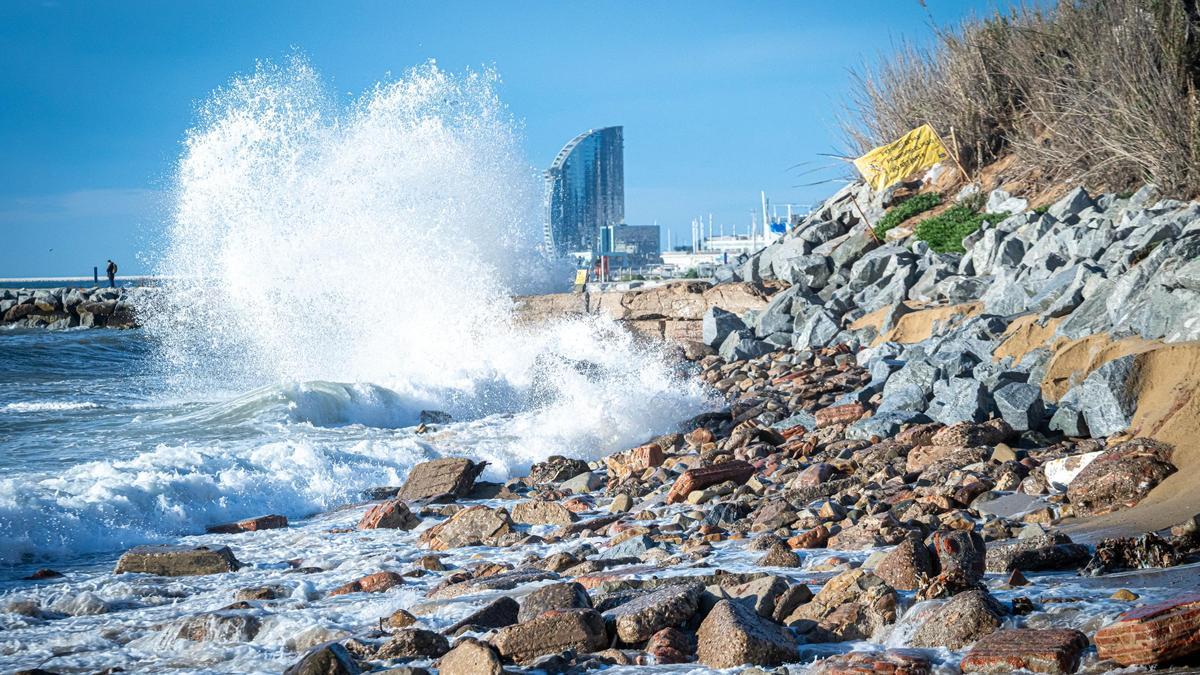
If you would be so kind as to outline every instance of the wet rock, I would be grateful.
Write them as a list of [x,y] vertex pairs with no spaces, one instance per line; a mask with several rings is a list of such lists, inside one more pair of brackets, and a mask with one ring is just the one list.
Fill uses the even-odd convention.
[[750,608],[732,600],[721,600],[713,608],[701,624],[697,633],[698,643],[698,661],[711,668],[728,668],[744,664],[772,666],[797,659],[797,640],[784,628],[762,618]]
[[605,463],[608,468],[610,479],[614,477],[618,480],[624,480],[635,475],[639,475],[647,469],[661,466],[665,460],[664,450],[657,443],[650,443],[625,452],[614,454],[605,458]]
[[823,525],[819,525],[788,540],[788,545],[793,548],[804,549],[823,548],[827,543],[830,536],[829,530]]
[[853,569],[842,573],[830,579],[810,602],[798,608],[785,622],[790,625],[806,629],[810,641],[817,642],[868,639],[880,628],[894,622],[897,616],[898,597],[893,589],[877,576],[860,569]]
[[537,525],[567,525],[577,520],[575,514],[557,502],[541,500],[533,500],[522,502],[513,507],[511,517],[513,522],[522,524]]
[[1087,546],[1072,543],[1068,536],[1060,534],[1051,534],[1001,543],[993,543],[986,548],[986,571],[993,573],[1007,573],[1014,570],[1031,571],[1060,570],[1077,568],[1086,563],[1090,556]]
[[231,611],[216,611],[193,616],[178,622],[175,638],[189,641],[228,642],[249,642],[257,635],[263,624],[257,616],[245,612]]
[[777,600],[786,592],[789,586],[788,580],[782,577],[772,575],[755,579],[723,589],[724,593],[731,599],[736,600],[752,609],[762,617],[769,618],[774,615]]
[[586,461],[554,455],[549,457],[546,461],[537,463],[532,466],[526,480],[532,485],[554,485],[590,471]]
[[517,623],[521,607],[517,601],[507,596],[501,596],[446,629],[444,633],[448,635],[455,635],[465,628],[474,629],[484,631],[491,629],[500,628]]
[[604,485],[604,481],[603,477],[596,473],[588,471],[573,477],[559,484],[560,489],[575,494],[583,494],[594,491],[600,488]]
[[32,581],[55,579],[64,577],[63,574],[54,570],[46,568],[42,568],[37,570],[33,573],[23,578],[25,580],[34,580]]
[[794,552],[783,543],[778,543],[769,550],[763,557],[758,560],[757,565],[761,567],[800,567],[802,560],[799,555]]
[[963,673],[1009,673],[1017,670],[1058,675],[1073,673],[1078,669],[1083,651],[1089,646],[1087,636],[1076,629],[1008,629],[994,632],[980,639],[962,660],[960,666]]
[[650,637],[644,650],[654,658],[656,664],[676,664],[689,662],[695,650],[695,646],[685,633],[675,628],[664,628]]
[[914,591],[919,588],[922,579],[933,576],[936,572],[932,556],[918,534],[910,533],[900,543],[890,550],[872,571],[894,589]]
[[1179,564],[1183,561],[1183,557],[1172,544],[1155,533],[1151,532],[1132,538],[1108,538],[1097,543],[1094,552],[1081,573],[1085,575],[1096,576],[1122,570],[1171,567]]
[[231,550],[225,546],[145,545],[133,548],[122,555],[115,568],[114,574],[129,573],[142,573],[163,576],[186,576],[214,574],[235,571],[241,567]]
[[940,530],[932,535],[931,544],[939,563],[939,567],[942,572],[959,572],[971,583],[981,581],[986,567],[986,547],[982,539],[977,533],[958,530]]
[[1098,630],[1094,637],[1100,658],[1112,660],[1121,665],[1154,665],[1167,663],[1200,652],[1200,594],[1188,594],[1165,602],[1141,607],[1122,614],[1116,622]]
[[807,585],[802,583],[791,585],[775,599],[774,608],[770,617],[774,621],[781,624],[800,606],[811,601],[814,595]]
[[512,531],[512,523],[507,513],[502,509],[492,509],[485,506],[477,505],[462,509],[445,521],[423,532],[418,540],[433,550],[442,551],[466,546],[489,545],[496,545],[499,538]]
[[234,522],[210,526],[206,527],[206,532],[211,533],[229,534],[255,531],[269,529],[285,528],[289,525],[287,518],[282,515],[266,515]]
[[932,666],[928,657],[918,650],[906,649],[888,649],[881,652],[851,652],[823,659],[815,663],[809,671],[815,675],[929,675],[932,671]]
[[667,586],[640,596],[605,612],[603,616],[606,622],[613,624],[616,634],[620,640],[628,644],[637,644],[647,640],[656,633],[665,628],[683,626],[696,613],[703,587],[700,583],[686,583]]
[[381,571],[361,578],[338,587],[329,592],[330,597],[358,592],[371,593],[383,592],[393,587],[404,584],[404,578],[399,574],[388,571]]
[[436,632],[418,628],[404,628],[393,632],[390,640],[378,649],[375,655],[376,659],[431,659],[440,657],[448,652],[450,647],[447,638]]
[[368,509],[357,526],[359,530],[372,529],[395,529],[410,530],[420,525],[421,519],[411,512],[407,505],[400,499],[391,499]]
[[586,653],[603,649],[607,644],[604,621],[600,614],[589,608],[546,612],[533,620],[500,629],[491,641],[503,657],[519,662],[529,661],[543,655],[556,654],[568,649]]
[[437,665],[439,675],[501,675],[503,671],[501,660],[496,651],[490,644],[470,638],[465,638],[456,643],[454,647],[441,658]]
[[1068,485],[1067,495],[1077,515],[1091,515],[1105,513],[1133,506],[1143,498],[1164,479],[1175,472],[1176,468],[1170,461],[1172,446],[1147,438],[1137,438],[1117,445],[1088,464]]
[[590,597],[583,586],[575,582],[560,582],[541,587],[533,591],[522,600],[517,618],[517,622],[524,622],[531,621],[547,611],[570,609],[589,609],[593,607]]
[[479,576],[459,581],[453,577],[431,590],[428,594],[429,599],[442,600],[469,594],[492,590],[509,590],[527,584],[548,579],[559,579],[558,575],[547,571],[531,567],[525,567],[506,572],[500,572],[485,576]]
[[284,671],[284,675],[359,675],[362,671],[356,661],[342,645],[335,643],[329,643],[315,648],[307,653],[297,662]]
[[405,500],[415,500],[450,495],[454,497],[464,497],[472,488],[476,479],[486,466],[486,462],[476,462],[463,458],[443,458],[416,464],[396,497]]
[[403,609],[398,609],[389,616],[386,622],[387,626],[394,628],[407,628],[417,623],[417,617],[411,613]]
[[678,503],[685,500],[692,491],[701,490],[707,487],[730,481],[740,485],[744,483],[755,474],[754,466],[745,461],[734,460],[707,467],[686,470],[675,482],[669,492],[666,500],[668,504]]
[[274,600],[288,596],[289,592],[286,587],[279,585],[265,585],[263,586],[253,587],[241,589],[236,592],[234,596],[235,602]]
[[929,618],[918,628],[909,641],[910,646],[927,648],[942,647],[957,650],[998,629],[1002,622],[1003,608],[990,594],[982,590],[972,590],[955,595],[935,610]]

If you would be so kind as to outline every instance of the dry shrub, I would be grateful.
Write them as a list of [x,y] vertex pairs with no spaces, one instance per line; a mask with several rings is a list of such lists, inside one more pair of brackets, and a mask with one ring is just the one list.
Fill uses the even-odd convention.
[[855,75],[859,90],[850,104],[852,116],[844,130],[860,151],[890,141],[922,123],[931,123],[949,143],[952,131],[959,158],[971,171],[1012,150],[1047,182],[1067,179],[1116,188],[1130,187],[1152,180],[1169,193],[1190,197],[1200,191],[1200,46],[1200,17],[1196,0],[1076,0],[1047,10],[1024,6],[938,31],[934,45],[926,50],[904,45],[873,68],[864,68]]

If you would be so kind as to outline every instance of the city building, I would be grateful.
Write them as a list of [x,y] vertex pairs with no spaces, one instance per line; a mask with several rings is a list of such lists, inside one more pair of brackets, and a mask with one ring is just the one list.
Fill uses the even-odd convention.
[[656,225],[619,225],[611,228],[612,241],[610,250],[605,252],[605,255],[612,255],[619,259],[620,266],[638,268],[661,263],[660,228]]
[[568,142],[557,155],[546,173],[547,207],[544,233],[546,249],[550,252],[561,257],[574,256],[589,262],[599,251],[601,228],[622,224],[624,220],[623,131],[620,125],[586,131]]

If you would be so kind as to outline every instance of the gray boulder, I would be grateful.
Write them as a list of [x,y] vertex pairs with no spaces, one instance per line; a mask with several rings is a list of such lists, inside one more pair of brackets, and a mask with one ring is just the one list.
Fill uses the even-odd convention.
[[769,353],[776,348],[771,344],[755,338],[754,331],[747,329],[741,329],[730,332],[718,350],[719,355],[727,361],[746,360]]
[[1077,216],[1086,209],[1091,207],[1095,204],[1084,188],[1077,187],[1047,209],[1047,214],[1060,221],[1067,222],[1078,222]]
[[793,348],[797,350],[813,349],[827,346],[832,343],[839,332],[837,324],[827,311],[823,309],[816,309],[801,321],[797,317],[792,343]]
[[996,389],[993,395],[996,407],[1001,417],[1017,432],[1034,430],[1040,427],[1044,417],[1044,406],[1041,396],[1040,388],[1032,384],[1020,382],[1013,382]]
[[845,438],[853,440],[867,440],[873,437],[886,438],[893,436],[899,432],[904,425],[930,422],[930,418],[924,414],[912,412],[891,411],[887,412],[878,412],[873,416],[856,421],[847,427],[844,433]]
[[980,382],[971,378],[963,377],[955,377],[946,382],[944,387],[939,387],[940,391],[936,402],[941,404],[931,416],[937,421],[947,425],[963,422],[981,422],[986,420],[991,406],[986,390]]
[[706,311],[702,320],[702,342],[714,348],[719,348],[730,333],[746,328],[744,323],[736,314],[711,305]]
[[1123,431],[1129,427],[1136,408],[1136,402],[1132,388],[1135,363],[1135,357],[1130,355],[1107,362],[1089,375],[1080,386],[1079,401],[1090,432],[1093,437],[1104,437]]

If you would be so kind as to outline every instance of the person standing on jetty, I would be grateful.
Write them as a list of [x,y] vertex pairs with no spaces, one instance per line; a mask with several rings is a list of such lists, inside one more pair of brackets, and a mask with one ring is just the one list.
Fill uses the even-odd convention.
[[110,286],[110,288],[115,288],[115,278],[118,268],[116,264],[110,259],[107,262],[106,271]]

